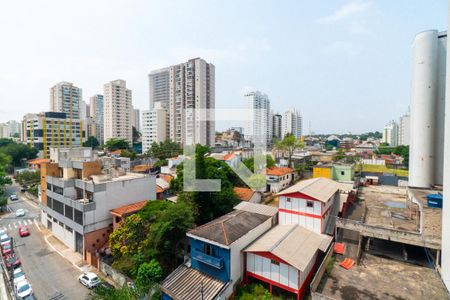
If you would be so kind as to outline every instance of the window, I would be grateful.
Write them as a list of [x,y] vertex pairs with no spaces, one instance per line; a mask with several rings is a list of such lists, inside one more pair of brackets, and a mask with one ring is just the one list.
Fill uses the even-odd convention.
[[53,192],[57,193],[58,194],[63,195],[63,190],[62,188],[57,186],[53,186]]
[[314,206],[314,202],[312,201],[307,201],[307,207],[313,207]]
[[341,171],[341,175],[345,175],[345,171]]
[[212,255],[213,251],[213,249],[212,245],[208,244],[204,244],[204,253],[208,255]]
[[64,215],[68,218],[72,220],[73,220],[73,208],[67,205],[65,205],[65,208]]
[[83,213],[80,211],[76,209],[74,209],[74,221],[79,224],[82,225],[83,225]]
[[47,197],[47,206],[50,208],[52,208],[52,198],[51,197]]
[[279,266],[279,262],[277,261],[271,260],[271,262],[274,266],[275,265]]
[[53,205],[53,210],[57,212],[62,215],[64,215],[64,204],[61,202],[57,200],[53,199],[52,203]]
[[52,185],[49,183],[47,183],[47,190],[51,191],[52,189]]
[[290,202],[289,203],[291,202],[291,198],[286,198],[286,202]]

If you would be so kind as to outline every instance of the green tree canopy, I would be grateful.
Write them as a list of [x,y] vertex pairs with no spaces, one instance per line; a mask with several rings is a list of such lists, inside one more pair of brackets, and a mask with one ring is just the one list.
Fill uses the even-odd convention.
[[162,159],[166,159],[177,156],[183,153],[183,150],[178,143],[174,142],[170,140],[166,140],[163,142],[159,142],[161,143],[154,142],[152,143],[150,148],[147,153],[149,155],[153,157],[161,160]]
[[288,166],[291,166],[292,158],[293,153],[298,149],[302,149],[304,148],[304,144],[300,141],[292,134],[287,134],[283,139],[275,144],[275,149],[280,150],[281,150],[287,153],[288,157]]
[[83,143],[83,147],[90,147],[94,149],[97,149],[99,145],[99,143],[98,139],[94,136],[89,136],[87,140]]
[[[253,172],[254,168],[254,159],[253,157],[251,158],[244,159],[243,163],[249,170]],[[271,167],[275,166],[275,162],[271,155],[266,155],[266,167]]]
[[130,145],[128,141],[124,139],[120,139],[112,138],[107,141],[106,141],[105,145],[104,145],[106,149],[110,151],[121,150],[126,150],[130,149]]
[[138,143],[141,136],[141,133],[136,129],[137,128],[133,126],[132,129],[132,136],[133,144],[134,144]]
[[11,142],[4,141],[0,141],[0,152],[1,152],[11,157],[11,161],[12,165],[17,166],[22,166],[22,160],[27,160],[36,158],[38,151],[36,148],[31,148],[27,145],[17,143],[11,140]]
[[140,265],[137,274],[136,281],[136,285],[143,290],[147,291],[153,286],[161,280],[163,276],[163,271],[158,261],[153,258],[150,262],[146,262]]

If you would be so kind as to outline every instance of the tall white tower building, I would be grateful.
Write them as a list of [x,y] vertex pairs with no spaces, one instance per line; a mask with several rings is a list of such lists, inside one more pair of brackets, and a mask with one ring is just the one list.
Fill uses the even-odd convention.
[[157,102],[152,110],[148,110],[142,111],[142,116],[141,120],[142,126],[142,151],[143,153],[147,152],[150,148],[152,143],[155,142],[159,143],[165,141],[167,137],[166,136],[167,113],[165,109],[160,106],[163,103]]
[[80,103],[82,100],[82,89],[75,86],[69,82],[61,82],[50,88],[50,111],[57,112],[64,112],[69,119],[80,119]]
[[413,45],[413,66],[411,107],[411,115],[410,119],[411,129],[410,144],[409,185],[413,187],[418,187],[427,188],[435,184],[443,184],[443,152],[445,104],[445,90],[447,34],[436,30],[427,30],[416,35]]
[[149,106],[150,110],[154,108],[156,103],[160,103],[162,108],[169,109],[170,93],[170,68],[161,68],[163,69],[154,70],[148,75],[149,79],[149,101],[150,105]]
[[97,94],[91,97],[90,98],[90,107],[89,112],[91,117],[94,119],[94,123],[92,127],[91,134],[96,137],[100,144],[104,144],[104,99],[103,95],[99,94]]
[[393,120],[390,121],[390,122],[386,124],[383,130],[382,137],[382,142],[385,143],[389,144],[389,146],[391,146],[395,147],[398,145],[398,141],[399,135],[398,136],[399,131],[399,127],[397,123]]
[[291,108],[285,112],[283,116],[282,124],[282,137],[284,137],[287,133],[292,134],[298,139],[300,139],[302,135],[302,118],[301,113],[294,108]]
[[398,144],[401,145],[409,145],[410,143],[410,113],[409,111],[400,117],[399,124],[399,139]]
[[256,143],[256,142],[270,144],[272,136],[272,126],[270,108],[270,101],[267,95],[262,93],[259,91],[254,91],[247,93],[243,96],[247,102],[247,108],[252,110],[252,116],[249,117],[246,123],[245,132],[245,136],[246,140]]
[[[215,137],[215,124],[214,119],[215,97],[215,66],[200,58],[196,58],[188,61],[188,62],[176,65],[170,67],[170,90],[169,111],[168,115],[169,119],[169,138],[173,141],[183,144],[191,144],[214,145]],[[205,114],[202,117],[198,109],[204,110]]]
[[118,79],[110,82],[104,85],[104,138],[105,142],[112,138],[123,139],[127,140],[131,145],[132,141],[132,91],[126,88],[126,81]]

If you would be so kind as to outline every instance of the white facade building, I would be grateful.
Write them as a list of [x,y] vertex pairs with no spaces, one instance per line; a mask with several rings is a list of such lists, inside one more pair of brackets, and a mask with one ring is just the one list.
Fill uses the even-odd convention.
[[409,182],[409,186],[428,188],[433,184],[443,184],[443,162],[444,158],[443,151],[445,107],[445,89],[446,67],[447,43],[447,33],[434,30],[427,30],[416,35],[413,45],[413,64],[412,87],[412,94],[410,107],[411,111],[411,117],[410,121],[411,127],[410,145]]
[[0,123],[0,138],[9,138],[10,136],[9,126],[5,123]]
[[156,103],[156,108],[149,110],[142,111],[142,149],[143,153],[147,152],[150,148],[152,143],[155,142],[159,143],[165,141],[167,138],[167,131],[166,127],[167,121],[167,113],[165,109],[160,107],[161,103]]
[[253,143],[270,144],[272,137],[272,129],[270,107],[270,101],[267,95],[262,93],[259,91],[251,91],[253,92],[246,93],[244,97],[247,103],[247,107],[252,115],[249,115],[246,123],[245,132],[245,139]]
[[293,134],[297,139],[301,139],[302,133],[302,117],[301,113],[294,108],[291,108],[285,112],[282,119],[282,137],[286,136],[286,134]]
[[94,123],[92,127],[91,134],[96,137],[100,144],[104,144],[104,104],[103,95],[99,94],[97,94],[91,97],[90,98],[90,107],[89,111],[90,117],[94,118]]
[[397,123],[393,120],[386,124],[383,130],[382,138],[382,142],[394,147],[398,145],[399,135],[399,127]]
[[160,103],[161,107],[167,109],[169,108],[170,94],[170,68],[162,68],[164,69],[154,70],[148,75],[149,79],[149,106],[150,110],[154,108],[156,103]]
[[11,120],[7,122],[6,123],[8,127],[9,135],[11,137],[18,136],[19,138],[21,131],[21,124],[18,122],[14,120]]
[[277,140],[281,140],[283,137],[283,119],[281,114],[276,113],[272,113],[272,137]]
[[69,82],[61,82],[50,88],[50,111],[57,112],[62,112],[66,113],[69,119],[80,119],[80,103],[82,100],[82,89],[75,86]]
[[127,140],[131,145],[132,141],[132,91],[126,88],[126,80],[115,80],[104,85],[104,138],[105,142],[112,138],[123,139]]
[[[170,67],[170,84],[169,111],[168,115],[169,119],[169,138],[173,141],[183,144],[191,145],[193,144],[214,145],[215,137],[215,124],[214,119],[215,97],[215,66],[200,58],[196,58],[188,61],[188,62],[176,65]],[[207,110],[205,114],[201,115],[197,109]]]
[[400,117],[399,126],[398,146],[399,145],[409,145],[410,143],[410,115],[409,111]]

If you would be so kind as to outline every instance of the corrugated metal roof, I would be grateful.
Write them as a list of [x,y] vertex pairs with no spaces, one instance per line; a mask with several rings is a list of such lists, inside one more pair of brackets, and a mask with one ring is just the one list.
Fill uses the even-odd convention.
[[218,244],[228,246],[245,235],[252,230],[263,223],[270,218],[270,216],[241,210],[235,210],[210,222],[189,231],[188,236],[198,237],[206,239],[210,241],[218,243]]
[[276,215],[278,211],[278,207],[270,206],[262,204],[247,202],[242,201],[237,205],[233,209],[239,210],[256,213],[268,216],[272,216]]
[[194,300],[196,299],[211,300],[216,298],[221,290],[225,287],[227,283],[214,278],[198,271],[185,265],[181,265],[166,278],[161,284],[161,290],[175,300],[185,300],[190,299]]
[[322,202],[326,202],[338,191],[340,187],[339,183],[327,178],[319,177],[320,178],[315,178],[301,181],[294,185],[284,190],[276,195],[283,195],[298,192],[309,196]]
[[266,233],[243,251],[248,252],[269,252],[283,260],[301,271],[304,271],[309,263],[313,258],[317,250],[326,251],[332,239],[330,236],[316,233],[300,225],[277,225]]

